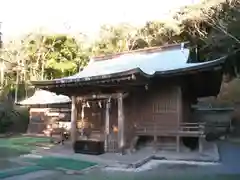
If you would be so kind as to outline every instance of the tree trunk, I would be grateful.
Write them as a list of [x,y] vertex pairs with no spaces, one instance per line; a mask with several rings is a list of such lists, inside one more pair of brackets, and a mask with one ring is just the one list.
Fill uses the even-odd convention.
[[19,78],[19,73],[17,69],[16,73],[17,71],[16,80],[15,93],[15,104],[18,100],[18,92]]
[[4,70],[5,69],[1,68],[1,87],[5,86],[4,85]]
[[1,74],[1,86],[3,89],[4,85],[4,63],[2,60],[1,65],[1,70],[0,68],[1,73],[0,71]]
[[41,73],[41,80],[44,80],[44,61],[42,60]]

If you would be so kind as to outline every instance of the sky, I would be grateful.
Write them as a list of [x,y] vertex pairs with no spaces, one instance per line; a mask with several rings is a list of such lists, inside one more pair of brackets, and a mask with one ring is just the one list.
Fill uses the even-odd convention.
[[140,25],[149,20],[154,20],[166,18],[169,11],[170,10],[176,9],[182,6],[190,4],[198,0],[0,0],[0,21],[2,22],[1,29],[3,35],[3,39],[10,39],[15,37],[32,31],[36,31],[40,29],[53,32],[62,33],[74,33],[81,32],[94,35],[98,32],[99,28],[102,24],[115,24],[125,22],[135,25]]

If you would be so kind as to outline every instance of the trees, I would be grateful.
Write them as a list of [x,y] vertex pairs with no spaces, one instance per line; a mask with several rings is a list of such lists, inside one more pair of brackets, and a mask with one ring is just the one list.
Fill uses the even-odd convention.
[[104,25],[101,27],[98,39],[92,44],[92,54],[96,56],[100,55],[104,55],[121,52],[124,51],[128,51],[133,49],[133,44],[137,37],[137,29],[130,25],[130,24],[123,23],[116,26],[108,25]]
[[[200,54],[204,55],[200,58],[206,60],[214,59],[220,56],[226,55],[237,50],[240,43],[240,33],[238,24],[240,21],[239,0],[204,0],[202,3],[191,6],[184,7],[170,19],[166,21],[149,21],[143,27],[137,28],[125,23],[120,24],[116,26],[108,25],[102,26],[98,38],[92,43],[87,42],[83,34],[74,37],[69,35],[54,34],[34,33],[29,34],[21,39],[13,41],[4,47],[3,58],[7,59],[13,63],[15,72],[9,72],[11,79],[9,82],[14,81],[19,79],[19,82],[28,82],[29,80],[52,79],[74,74],[85,66],[89,60],[91,56],[97,56],[149,47],[157,46],[186,41],[190,41],[193,48],[199,47]],[[230,64],[229,67],[234,67],[235,72],[239,72],[240,63],[236,60],[238,56],[236,53],[232,58],[234,63]]]
[[[81,65],[81,61],[87,61],[87,57],[83,57],[81,53],[82,52],[75,38],[64,35],[39,35],[27,40],[28,46],[27,45],[28,53],[28,57],[31,63],[32,70],[32,77],[33,75],[37,76],[36,79],[51,79],[71,75],[77,72],[80,65]],[[39,78],[39,74],[41,75]]]
[[236,24],[239,24],[240,20],[240,0],[204,0],[202,3],[194,5],[195,6],[185,7],[178,12],[175,17],[183,26],[184,31],[188,33],[193,41],[201,46],[200,50],[202,54],[206,54],[204,58],[207,60],[228,54],[240,48],[240,32],[239,34],[240,27]]
[[1,55],[3,60],[8,62],[11,66],[4,74],[7,80],[3,86],[8,87],[11,89],[15,89],[15,101],[18,101],[19,92],[21,84],[25,87],[25,95],[27,95],[29,85],[31,80],[37,80],[52,79],[60,77],[67,76],[74,74],[82,67],[86,65],[90,55],[87,51],[88,49],[83,46],[74,38],[66,35],[54,34],[38,34],[32,33],[22,38],[11,41],[4,45]]

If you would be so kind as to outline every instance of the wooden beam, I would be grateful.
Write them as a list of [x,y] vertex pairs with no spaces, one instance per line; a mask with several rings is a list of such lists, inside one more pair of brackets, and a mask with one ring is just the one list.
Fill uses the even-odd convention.
[[125,131],[125,126],[124,119],[125,121],[124,115],[123,98],[123,94],[121,93],[119,93],[118,98],[118,144],[119,150],[120,150],[122,154],[124,149],[125,143],[125,139],[124,135]]
[[106,104],[105,115],[105,152],[109,151],[108,150],[109,135],[110,131],[109,126],[110,128],[109,115],[110,103],[111,99],[109,98]]
[[77,139],[76,140],[77,134],[76,136],[77,132],[77,114],[76,101],[76,97],[74,96],[71,97],[72,102],[71,113],[71,137],[72,143],[75,143]]
[[[79,97],[81,100],[96,99],[107,99],[111,98],[115,99],[119,98],[119,93],[115,93],[111,94],[95,94],[83,96],[79,96]],[[124,93],[122,96],[123,99],[127,97],[128,95],[128,93]]]

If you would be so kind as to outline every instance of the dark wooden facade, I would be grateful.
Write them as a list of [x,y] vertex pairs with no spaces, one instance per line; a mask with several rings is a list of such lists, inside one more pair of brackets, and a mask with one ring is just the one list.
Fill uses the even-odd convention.
[[[153,141],[153,145],[156,145],[158,149],[164,148],[168,146],[177,150],[181,141],[181,137],[199,137],[203,136],[203,129],[200,123],[192,117],[191,105],[195,103],[198,96],[198,91],[194,91],[188,84],[193,82],[189,81],[188,83],[184,82],[185,77],[182,79],[171,78],[163,83],[157,83],[161,80],[154,81],[146,86],[135,88],[128,91],[128,95],[123,99],[124,117],[125,122],[124,127],[125,148],[130,148],[135,138],[138,137],[145,136],[152,137]],[[92,137],[96,138],[97,136],[100,140],[104,140],[105,128],[105,122],[106,116],[105,112],[106,106],[106,101],[100,101],[104,104],[101,109],[98,105],[99,100],[93,98],[88,101],[92,104],[90,108],[85,108],[85,121],[93,124],[93,130]],[[117,142],[117,133],[113,132],[113,127],[118,125],[118,104],[117,99],[112,98],[109,115],[110,136],[113,136]],[[77,105],[78,109],[78,121],[80,121],[81,103]],[[208,94],[215,94],[219,93],[210,88]],[[215,81],[217,86],[221,82]],[[111,142],[109,140],[109,147],[111,147]],[[109,151],[116,151],[113,149],[109,149]]]
[[71,115],[70,104],[68,103],[64,104],[45,105],[37,106],[39,105],[34,105],[30,106],[29,111],[30,115],[30,119],[28,127],[28,133],[33,134],[43,134],[45,130],[46,130],[48,125],[52,124],[55,122],[70,122],[71,120]]

